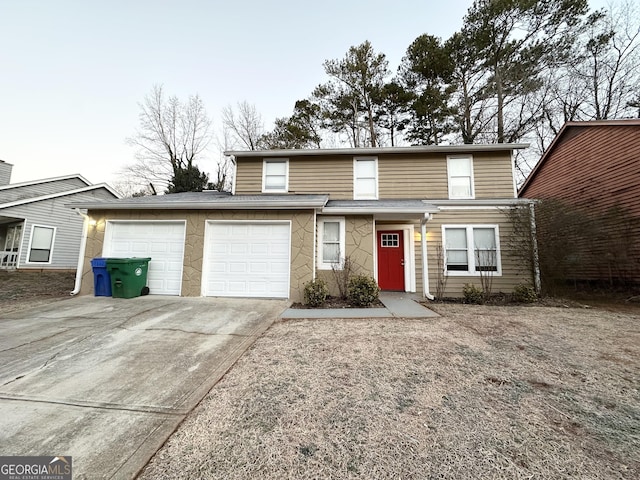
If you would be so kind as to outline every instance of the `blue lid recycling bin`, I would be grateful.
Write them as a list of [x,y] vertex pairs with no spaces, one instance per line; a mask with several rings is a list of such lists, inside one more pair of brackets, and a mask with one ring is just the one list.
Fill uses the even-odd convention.
[[110,275],[107,269],[107,259],[98,257],[91,260],[91,264],[94,276],[94,296],[112,296],[112,291]]

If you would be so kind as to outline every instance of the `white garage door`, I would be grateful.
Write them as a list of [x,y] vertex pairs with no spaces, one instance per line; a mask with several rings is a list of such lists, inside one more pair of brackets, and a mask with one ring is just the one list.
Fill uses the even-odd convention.
[[147,284],[151,294],[164,295],[180,295],[181,291],[184,247],[185,239],[185,222],[114,222],[107,223],[103,253],[103,257],[150,257]]
[[290,246],[290,223],[249,222],[208,222],[203,270],[203,295],[208,296],[281,298],[289,298]]

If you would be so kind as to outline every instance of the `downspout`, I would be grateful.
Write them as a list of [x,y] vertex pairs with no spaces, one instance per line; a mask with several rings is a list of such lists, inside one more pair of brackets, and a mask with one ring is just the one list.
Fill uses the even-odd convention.
[[422,273],[423,281],[423,296],[432,301],[436,298],[430,293],[429,280],[429,274],[427,254],[426,233],[426,223],[432,218],[432,214],[425,214],[421,221],[421,243],[423,271]]
[[539,263],[539,254],[537,240],[537,231],[535,216],[535,205],[533,201],[529,204],[530,214],[530,222],[531,234],[533,261],[534,285],[535,290],[538,295],[541,293],[541,277]]
[[314,209],[313,224],[313,238],[312,261],[312,280],[315,281],[317,273],[316,271],[317,255],[316,247],[317,241],[317,224],[318,208]]
[[237,162],[235,156],[231,155],[230,158],[233,165],[233,169],[232,176],[233,174],[231,189],[231,194],[235,196],[236,188],[237,167]]
[[80,291],[83,271],[84,263],[84,259],[86,248],[86,244],[88,231],[89,221],[89,216],[82,212],[78,208],[74,208],[75,212],[79,215],[83,217],[83,228],[80,247],[78,262],[75,281],[74,289],[70,293],[70,295],[77,295]]

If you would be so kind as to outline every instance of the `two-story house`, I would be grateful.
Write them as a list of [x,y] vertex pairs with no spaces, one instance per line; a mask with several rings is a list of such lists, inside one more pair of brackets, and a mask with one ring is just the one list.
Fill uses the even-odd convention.
[[480,284],[480,275],[492,275],[493,291],[510,292],[517,283],[531,283],[531,276],[509,249],[512,228],[505,210],[523,201],[516,198],[512,153],[527,146],[519,144],[477,145],[307,150],[226,151],[235,165],[233,192],[227,193],[209,191],[164,195],[76,205],[87,209],[92,220],[87,239],[83,291],[91,293],[89,260],[94,257],[151,257],[148,284],[152,294],[198,296],[277,297],[301,301],[305,282],[324,277],[330,284],[347,256],[359,273],[373,275],[383,290],[415,292],[431,299],[436,283],[446,278],[445,296],[461,296],[464,283]]

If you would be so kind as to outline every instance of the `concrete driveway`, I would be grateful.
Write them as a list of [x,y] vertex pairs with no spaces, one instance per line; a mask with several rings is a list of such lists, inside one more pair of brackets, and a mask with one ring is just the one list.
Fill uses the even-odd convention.
[[79,297],[8,315],[0,314],[0,455],[69,455],[73,457],[74,478],[132,478],[226,371],[287,306],[286,301],[274,300],[191,298],[148,296],[131,299],[118,299],[103,297]]

